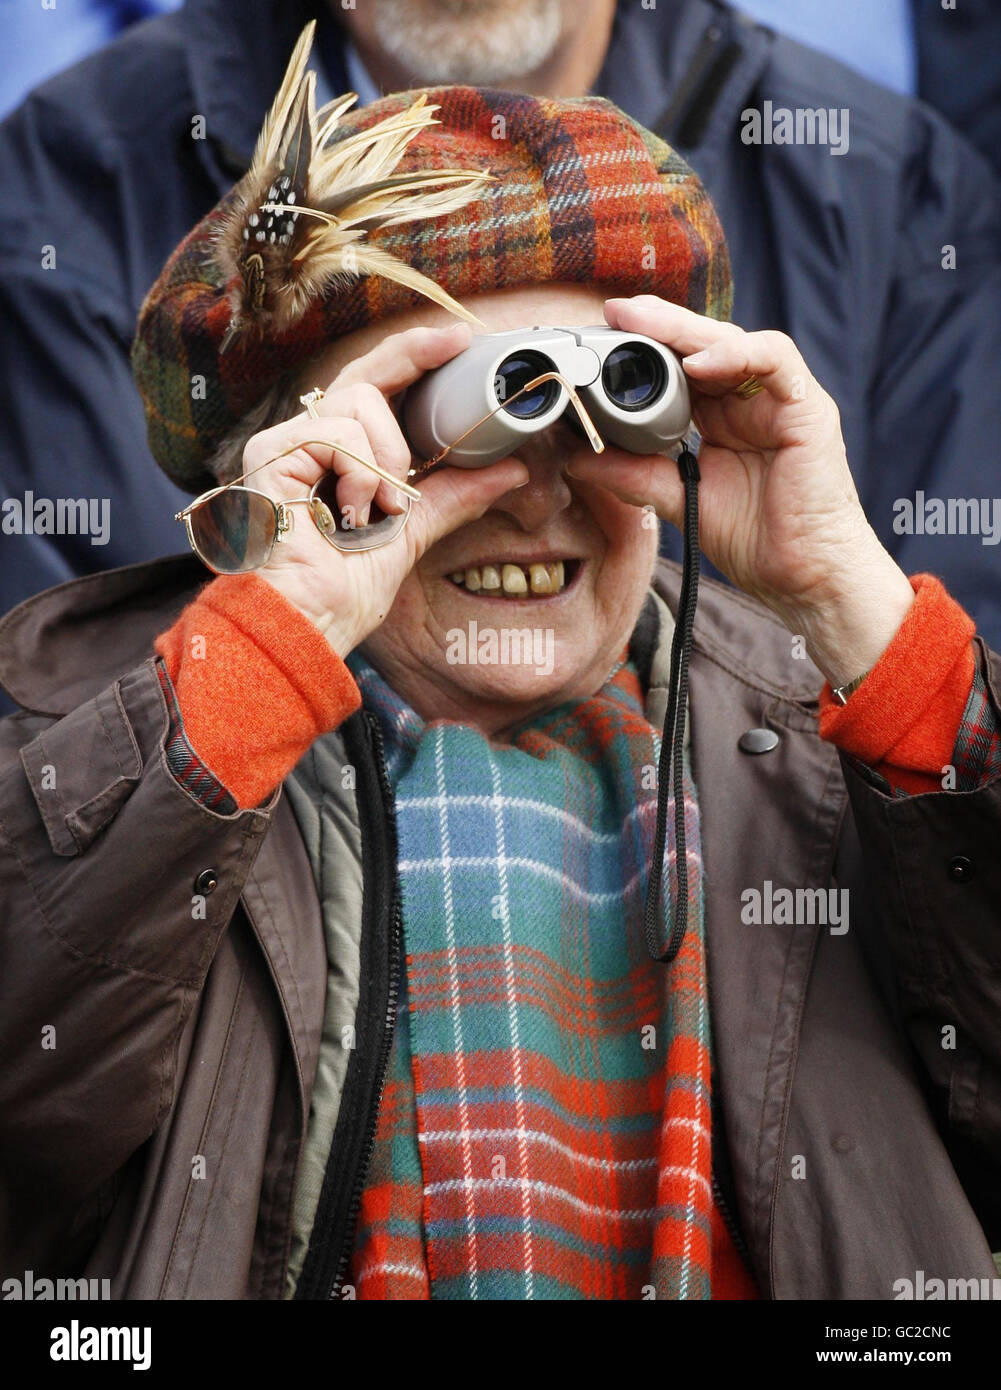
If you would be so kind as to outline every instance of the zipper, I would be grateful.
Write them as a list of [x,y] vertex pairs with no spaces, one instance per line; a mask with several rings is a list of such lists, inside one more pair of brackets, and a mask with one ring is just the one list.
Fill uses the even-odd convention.
[[724,1182],[729,1193],[735,1192],[721,1109],[718,1075],[714,1064],[711,1070],[711,1126],[712,1136],[711,1191],[721,1217],[745,1266],[753,1277],[754,1269],[748,1245],[735,1214],[724,1192]]
[[751,1268],[749,1249],[735,1217],[725,1199],[716,1171],[713,1169],[711,1176],[711,1188],[717,1207],[737,1250],[747,1267]]
[[[376,1098],[368,1120],[368,1130],[365,1147],[356,1170],[355,1181],[347,1213],[345,1236],[328,1298],[336,1299],[341,1291],[352,1251],[356,1223],[368,1170],[375,1146],[378,1117],[385,1086],[386,1074],[394,1029],[399,988],[399,972],[398,964],[394,970],[391,966],[390,987],[379,1065]],[[401,934],[401,914],[397,895],[391,935],[391,951],[399,945]]]
[[381,732],[375,715],[363,708],[343,724],[342,733],[346,758],[357,770],[356,794],[362,851],[363,891],[359,998],[355,1014],[355,1046],[348,1067],[309,1242],[294,1296],[296,1300],[333,1300],[342,1290],[350,1258],[359,1208],[374,1147],[378,1114],[384,1089],[400,991],[402,909],[397,868],[396,830],[393,797],[387,777]]
[[402,913],[395,851],[396,839],[394,805],[386,770],[383,739],[377,716],[365,710],[365,717],[370,727],[377,771],[389,833],[393,882],[393,901],[391,925],[389,936],[388,987],[373,1102],[367,1118],[365,1144],[356,1167],[354,1181],[346,1216],[343,1241],[327,1299],[336,1299],[341,1291],[353,1248],[355,1228],[368,1172],[375,1146],[379,1112],[384,1092],[390,1053],[395,1026],[400,982],[400,950],[402,938]]

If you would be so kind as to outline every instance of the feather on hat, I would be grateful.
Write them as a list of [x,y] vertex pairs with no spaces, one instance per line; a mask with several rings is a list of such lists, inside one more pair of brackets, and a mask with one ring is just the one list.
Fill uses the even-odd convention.
[[542,282],[578,282],[615,294],[653,293],[719,318],[728,315],[732,288],[725,239],[711,202],[699,178],[672,148],[603,98],[558,99],[457,85],[393,94],[358,109],[350,93],[315,111],[315,79],[306,69],[313,25],[300,38],[243,180],[201,219],[172,255],[141,309],[132,356],[134,376],[145,406],[150,451],[171,478],[193,492],[214,485],[206,463],[228,433],[256,412],[263,419],[275,394],[340,335],[432,301],[465,319],[473,316],[453,298]]
[[317,22],[313,21],[300,34],[279,91],[259,135],[251,165],[220,228],[217,257],[227,279],[233,282],[231,321],[220,349],[224,352],[239,333],[250,330],[283,332],[303,316],[313,302],[357,274],[378,274],[407,286],[473,324],[480,321],[424,273],[366,241],[366,233],[379,227],[442,216],[463,207],[478,195],[493,175],[483,170],[432,169],[419,173],[393,174],[409,142],[434,123],[436,107],[422,93],[411,106],[338,143],[329,144],[342,117],[358,99],[354,92],[339,97],[315,111],[315,73],[305,70]]

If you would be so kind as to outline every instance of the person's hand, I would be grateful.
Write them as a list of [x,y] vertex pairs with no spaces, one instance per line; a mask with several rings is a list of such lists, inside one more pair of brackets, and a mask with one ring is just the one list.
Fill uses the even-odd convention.
[[[406,479],[412,455],[388,401],[427,371],[444,363],[469,345],[471,334],[465,323],[442,329],[414,328],[390,336],[340,371],[316,407],[321,418],[313,419],[304,413],[252,436],[242,458],[245,473],[274,458],[274,462],[256,473],[250,483],[279,502],[304,497],[327,468],[338,472],[337,501],[342,510],[352,507],[355,526],[366,524],[373,501],[388,514],[402,511],[396,488],[335,447],[338,442],[363,458],[371,459],[400,480]],[[497,498],[528,480],[528,471],[522,462],[509,459],[479,470],[444,469],[420,480],[421,501],[413,501],[409,520],[399,536],[377,549],[351,553],[337,551],[320,533],[305,507],[293,507],[294,529],[275,545],[270,561],[256,572],[276,588],[323,632],[337,653],[344,657],[383,621],[406,574],[430,546],[452,530],[482,515]],[[300,440],[328,440],[330,445],[309,443],[282,458],[275,457]]]
[[[793,632],[804,634],[812,656],[833,684],[843,683],[871,667],[888,644],[914,598],[910,584],[877,539],[864,514],[848,466],[837,407],[810,372],[793,341],[780,332],[746,332],[736,325],[704,317],[652,295],[606,301],[605,317],[611,327],[655,338],[681,355],[692,395],[693,419],[703,439],[700,454],[700,544],[705,554],[734,584],[772,608]],[[683,486],[675,463],[662,456],[638,456],[610,447],[603,455],[573,461],[572,476],[607,487],[624,501],[653,506],[659,516],[681,526],[683,519]],[[747,400],[735,393],[735,388],[754,375],[764,389]]]

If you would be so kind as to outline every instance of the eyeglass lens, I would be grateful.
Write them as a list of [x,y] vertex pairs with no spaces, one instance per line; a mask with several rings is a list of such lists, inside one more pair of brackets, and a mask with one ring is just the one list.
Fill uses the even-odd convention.
[[336,495],[339,476],[328,471],[313,487],[310,494],[310,509],[315,523],[323,535],[341,551],[364,550],[392,539],[405,525],[410,508],[409,499],[398,493],[405,508],[401,514],[386,513],[373,501],[370,505],[368,522],[364,527],[358,527],[348,508],[346,515],[338,503]]
[[276,536],[277,518],[274,504],[263,494],[240,487],[233,487],[214,495],[188,517],[198,553],[212,569],[222,574],[233,574],[252,570],[267,562]]

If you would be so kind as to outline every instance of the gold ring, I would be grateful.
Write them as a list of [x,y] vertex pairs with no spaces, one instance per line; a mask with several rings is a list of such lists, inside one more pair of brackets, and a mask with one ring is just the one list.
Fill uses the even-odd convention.
[[735,393],[744,399],[749,399],[765,389],[756,376],[752,374],[748,378],[735,388]]
[[301,404],[304,405],[309,415],[313,418],[319,418],[318,413],[315,408],[316,402],[323,399],[325,392],[323,388],[316,386],[308,393],[299,398]]

